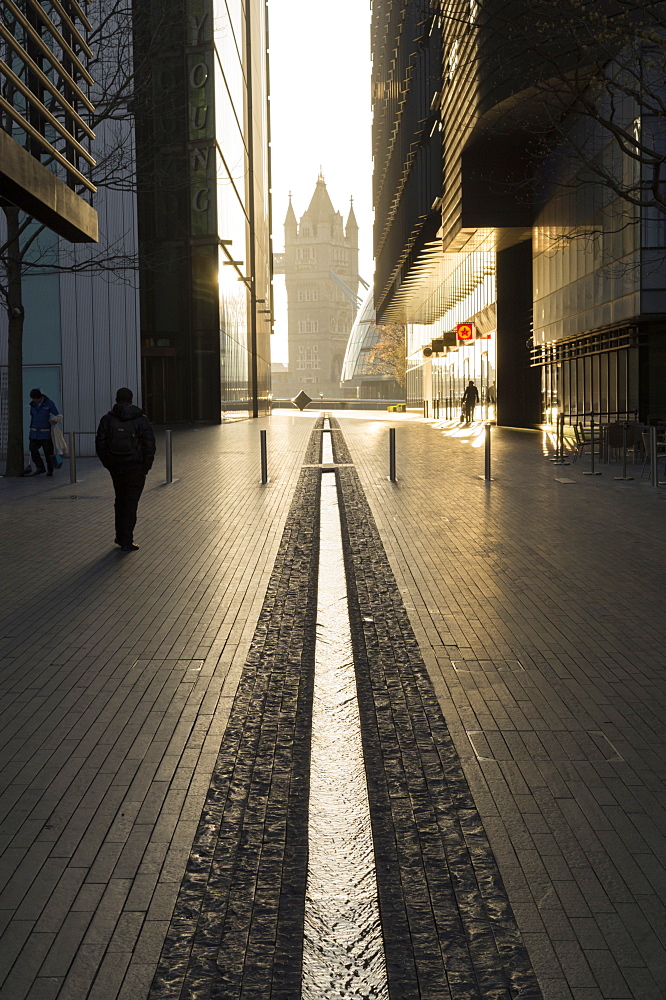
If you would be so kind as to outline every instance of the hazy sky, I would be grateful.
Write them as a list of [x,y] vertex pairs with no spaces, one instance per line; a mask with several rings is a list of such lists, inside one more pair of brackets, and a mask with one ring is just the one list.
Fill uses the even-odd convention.
[[[294,209],[298,219],[308,206],[321,168],[334,206],[346,220],[351,195],[359,227],[359,272],[369,284],[372,278],[371,127],[370,92],[370,0],[337,0],[327,3],[317,0],[269,0],[271,97],[273,221],[274,251],[282,251],[284,243],[283,223],[291,190]],[[276,278],[276,320],[272,360],[287,362],[286,329],[286,298],[283,278]]]

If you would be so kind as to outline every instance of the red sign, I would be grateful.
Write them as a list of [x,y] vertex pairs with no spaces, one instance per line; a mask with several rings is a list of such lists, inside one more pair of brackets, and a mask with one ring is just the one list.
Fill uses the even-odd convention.
[[470,343],[474,341],[475,335],[474,324],[470,323],[463,324],[458,324],[456,328],[457,340],[459,344]]

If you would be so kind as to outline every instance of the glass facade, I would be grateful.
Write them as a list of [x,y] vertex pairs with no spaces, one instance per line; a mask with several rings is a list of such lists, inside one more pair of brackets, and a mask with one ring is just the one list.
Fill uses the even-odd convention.
[[[456,418],[460,412],[460,399],[469,380],[473,380],[477,386],[484,415],[493,416],[496,399],[496,347],[497,343],[496,320],[495,254],[491,252],[475,252],[470,254],[454,253],[443,255],[441,283],[428,291],[428,308],[441,313],[441,318],[434,323],[425,325],[411,324],[407,326],[407,401],[413,407],[421,407],[425,402],[430,416]],[[445,356],[423,357],[423,347],[429,347],[432,341],[454,333],[458,324],[474,323],[475,339],[473,343],[448,350]]]
[[153,29],[162,33],[157,70],[151,77],[158,113],[137,124],[146,148],[154,152],[142,166],[147,190],[139,202],[140,233],[143,256],[142,303],[142,344],[144,397],[148,413],[157,421],[221,421],[267,413],[270,382],[271,259],[268,150],[266,8],[256,0],[171,0],[173,18],[165,22],[163,4],[154,2]]
[[[663,252],[666,245],[663,215],[628,202],[614,193],[611,185],[598,182],[600,173],[622,178],[625,184],[640,182],[640,166],[636,159],[620,152],[616,142],[592,132],[588,147],[594,150],[592,165],[583,166],[574,158],[555,153],[547,163],[545,173],[558,177],[558,184],[545,200],[534,229],[534,308],[533,363],[541,367],[543,421],[550,423],[562,412],[569,423],[607,422],[666,418],[666,396],[658,372],[663,371],[665,326],[662,317],[666,310],[666,269]],[[628,129],[641,130],[636,107],[620,108]],[[583,144],[582,128],[590,129],[590,124],[573,126],[571,145],[575,150]]]
[[374,304],[374,294],[371,290],[360,308],[350,332],[341,373],[341,386],[351,396],[355,390],[358,399],[378,398],[403,400],[404,396],[404,387],[391,374],[378,374],[368,371],[368,358],[373,347],[380,341],[382,334],[382,327],[377,325]]

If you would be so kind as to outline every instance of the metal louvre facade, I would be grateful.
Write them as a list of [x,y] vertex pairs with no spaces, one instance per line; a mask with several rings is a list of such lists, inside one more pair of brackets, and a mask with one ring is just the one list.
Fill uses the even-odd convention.
[[373,117],[373,156],[375,163],[373,182],[373,200],[375,211],[374,245],[376,262],[375,283],[375,303],[379,322],[402,321],[397,297],[403,281],[428,245],[436,239],[440,221],[437,201],[441,191],[442,144],[439,123],[439,82],[441,70],[441,38],[437,10],[424,0],[417,3],[394,3],[389,0],[374,0],[372,23],[373,70],[372,81]]
[[87,120],[94,110],[89,94],[93,79],[87,67],[93,54],[86,40],[92,26],[81,4],[73,0],[0,0],[0,191],[12,202],[67,238],[76,241],[94,241],[97,237],[96,216],[89,203],[95,188],[90,175],[95,162],[90,149],[94,134]]

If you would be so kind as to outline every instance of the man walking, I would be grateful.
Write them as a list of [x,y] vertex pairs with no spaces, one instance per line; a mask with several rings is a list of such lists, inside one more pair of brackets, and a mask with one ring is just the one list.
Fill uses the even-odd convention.
[[153,430],[149,421],[140,408],[132,403],[133,393],[128,387],[117,390],[115,407],[101,418],[96,435],[96,453],[111,475],[115,492],[115,541],[123,552],[135,551],[140,547],[133,542],[133,533],[137,518],[138,503],[145,484],[146,476],[153,463],[156,448]]
[[[35,466],[35,471],[26,473],[28,475],[36,476],[46,473],[48,477],[53,475],[54,461],[54,447],[51,435],[51,415],[58,416],[58,410],[54,402],[42,393],[39,388],[35,388],[30,391],[30,415],[29,448],[32,461]],[[43,449],[46,466],[46,469],[39,450]]]
[[472,421],[475,407],[478,402],[479,398],[478,390],[473,381],[471,379],[466,388],[462,398],[462,404],[465,422],[467,425]]

